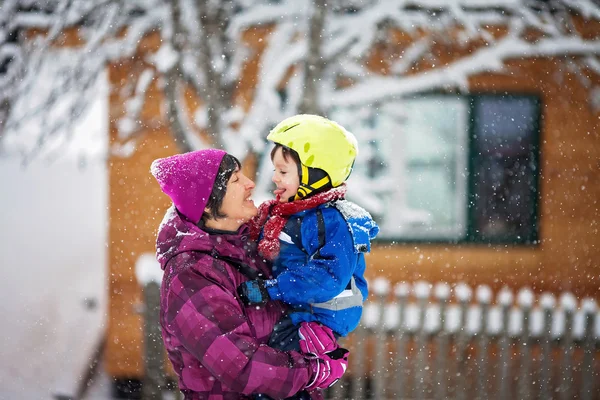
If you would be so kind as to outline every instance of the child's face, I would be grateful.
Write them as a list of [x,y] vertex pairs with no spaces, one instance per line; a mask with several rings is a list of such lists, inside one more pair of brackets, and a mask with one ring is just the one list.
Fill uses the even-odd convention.
[[283,156],[281,148],[278,148],[273,157],[272,162],[274,166],[274,172],[272,180],[276,185],[274,193],[278,201],[283,203],[287,202],[289,198],[296,195],[299,187],[299,182],[298,167],[292,158],[290,157],[286,160]]

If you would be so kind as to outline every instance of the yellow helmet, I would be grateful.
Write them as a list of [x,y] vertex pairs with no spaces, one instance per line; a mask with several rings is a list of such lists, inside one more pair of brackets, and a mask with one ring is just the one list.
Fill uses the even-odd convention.
[[[350,176],[355,159],[358,154],[358,145],[355,136],[337,123],[321,116],[305,114],[301,114],[285,119],[272,129],[268,135],[267,139],[287,147],[297,152],[304,169],[304,167],[321,169],[327,173],[334,188],[340,185]],[[301,177],[308,179],[308,175],[303,172]]]

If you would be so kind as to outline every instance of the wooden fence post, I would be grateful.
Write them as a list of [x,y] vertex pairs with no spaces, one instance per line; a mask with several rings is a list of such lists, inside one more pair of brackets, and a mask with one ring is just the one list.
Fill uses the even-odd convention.
[[562,362],[562,380],[560,389],[561,399],[566,400],[571,399],[572,371],[573,347],[573,317],[576,306],[576,298],[570,293],[565,293],[560,297],[561,306],[564,312],[564,328],[562,344],[563,349]]
[[529,288],[524,288],[519,291],[517,300],[522,312],[521,328],[519,352],[520,364],[520,369],[518,381],[518,399],[529,399],[531,395],[530,390],[531,372],[530,316],[534,298],[533,293]]
[[378,323],[374,329],[375,335],[375,364],[373,369],[373,394],[375,399],[385,399],[385,394],[387,377],[389,372],[387,368],[389,364],[389,355],[386,350],[387,342],[387,330],[385,318],[386,299],[390,291],[390,284],[386,279],[380,278],[374,281],[373,287],[373,291],[377,299],[378,307]]
[[488,319],[488,312],[492,297],[492,293],[490,287],[485,285],[481,285],[477,288],[476,297],[480,307],[480,327],[479,334],[478,347],[477,393],[477,399],[488,399],[486,386],[487,376],[487,361],[489,357]]
[[540,386],[540,399],[551,399],[553,395],[552,392],[552,365],[551,352],[552,336],[553,310],[555,309],[556,303],[555,297],[548,293],[544,293],[540,298],[540,303],[544,316],[544,327],[542,339],[542,354]]
[[162,391],[165,387],[164,358],[165,354],[160,325],[159,320],[160,298],[160,287],[162,280],[163,274],[162,270],[153,253],[144,253],[136,260],[135,273],[138,284],[141,286],[143,295],[143,329],[144,335],[143,339],[144,353],[144,375],[142,385],[142,400],[162,400]]
[[[472,289],[462,282],[453,288],[459,307],[448,306],[451,291],[449,285],[442,283],[435,284],[431,305],[431,284],[420,281],[411,286],[416,302],[408,304],[411,285],[401,281],[394,289],[398,311],[386,303],[389,292],[389,282],[382,280],[373,284],[376,304],[370,304],[369,322],[360,325],[354,334],[356,351],[351,360],[354,380],[349,391],[327,392],[337,398],[363,399],[367,397],[378,399],[396,398],[401,399],[439,399],[496,398],[504,400],[559,397],[563,399],[580,398],[584,400],[596,399],[600,386],[597,365],[599,353],[596,332],[600,316],[596,302],[590,298],[582,301],[580,313],[576,314],[577,302],[572,294],[564,293],[560,298],[560,310],[556,309],[556,298],[548,293],[541,294],[534,309],[536,299],[531,289],[523,288],[518,292],[517,305],[513,305],[513,293],[506,287],[499,292],[493,308],[491,289],[484,285],[477,287],[475,304],[471,305]],[[373,343],[373,358],[370,392],[365,386],[366,355],[367,340]],[[490,365],[491,341],[497,339],[498,355],[496,364]],[[582,361],[574,364],[574,350],[575,342],[583,351]],[[412,335],[415,350],[411,360],[407,361],[407,345]],[[553,360],[553,347],[557,343],[562,353],[561,361]],[[396,352],[391,360],[389,355],[390,336],[394,341]],[[581,336],[579,316],[583,318],[585,332]],[[398,319],[397,327],[394,321],[389,311],[396,311]],[[454,352],[449,351],[449,338],[454,340]],[[579,383],[575,390],[573,383],[574,372]],[[474,360],[467,356],[476,349]],[[436,361],[429,361],[433,353]],[[455,357],[448,361],[451,352]],[[480,320],[477,326],[476,315]]]
[[460,321],[459,330],[456,336],[456,349],[457,355],[456,359],[457,365],[457,394],[456,398],[459,400],[466,400],[466,388],[467,382],[466,375],[467,371],[466,364],[467,358],[466,356],[468,343],[467,322],[467,317],[469,302],[471,301],[472,291],[470,287],[465,284],[461,283],[455,286],[455,293],[460,305]]
[[430,284],[419,280],[413,287],[419,310],[418,326],[416,331],[416,335],[417,342],[416,346],[417,352],[417,369],[415,372],[415,382],[414,386],[416,390],[416,399],[420,400],[426,397],[425,394],[427,386],[427,376],[426,372],[427,366],[428,350],[426,341],[427,339],[427,333],[425,329],[425,323],[427,306],[430,293]]
[[350,386],[351,390],[350,397],[353,399],[359,399],[366,398],[364,383],[365,381],[365,355],[367,350],[366,347],[367,336],[366,327],[360,324],[353,333],[354,337],[354,352],[350,358],[353,382]]
[[435,373],[436,379],[434,383],[434,398],[439,399],[445,399],[447,396],[446,388],[449,383],[447,376],[448,340],[449,336],[446,329],[446,309],[447,303],[450,297],[451,290],[449,285],[445,283],[437,283],[434,288],[434,297],[438,300],[440,313],[439,329],[437,333],[437,344],[436,369]]
[[513,294],[508,288],[504,287],[499,293],[497,297],[497,301],[501,307],[501,318],[502,324],[500,336],[500,363],[499,365],[501,370],[499,374],[499,387],[500,399],[505,400],[509,400],[510,396],[509,374],[511,362],[510,349],[509,312],[513,302]]
[[405,368],[406,362],[405,358],[406,350],[406,334],[404,325],[407,299],[410,291],[410,286],[404,282],[400,282],[395,287],[394,291],[398,304],[398,331],[396,339],[396,366],[395,387],[396,391],[395,398],[402,398],[403,396],[408,396],[408,391],[405,384],[406,369]]
[[584,319],[584,327],[585,331],[582,345],[584,353],[583,355],[582,370],[581,375],[582,381],[580,398],[583,400],[590,400],[596,397],[594,393],[594,349],[596,341],[594,329],[594,317],[597,307],[595,301],[592,299],[585,299],[582,303],[582,311]]
[[154,281],[149,281],[143,288],[144,301],[145,305],[144,310],[144,357],[145,371],[142,388],[142,400],[162,400],[162,390],[164,386],[164,373],[163,369],[164,357],[164,352],[159,321],[160,293],[160,285]]

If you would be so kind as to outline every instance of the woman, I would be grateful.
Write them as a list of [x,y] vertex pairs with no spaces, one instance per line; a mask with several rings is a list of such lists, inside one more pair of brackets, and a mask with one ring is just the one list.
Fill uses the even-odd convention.
[[[246,306],[237,298],[236,289],[242,282],[252,279],[272,277],[269,268],[255,253],[255,244],[248,240],[248,227],[244,224],[257,214],[257,209],[250,197],[255,184],[241,172],[239,160],[221,150],[207,149],[173,156],[153,162],[151,171],[162,189],[173,201],[173,205],[167,212],[159,228],[157,243],[157,258],[164,271],[161,293],[160,318],[164,343],[170,360],[178,376],[179,386],[186,399],[243,399],[259,393],[275,398],[286,398],[304,389],[312,393],[314,398],[321,398],[320,392],[314,390],[327,388],[341,377],[347,366],[347,358],[331,359],[327,353],[305,355],[295,351],[281,352],[266,345],[275,324],[284,313],[284,306],[276,301],[260,307]],[[313,326],[303,334],[307,342],[303,347],[333,349],[338,347],[334,338]],[[313,341],[322,341],[315,347]]]

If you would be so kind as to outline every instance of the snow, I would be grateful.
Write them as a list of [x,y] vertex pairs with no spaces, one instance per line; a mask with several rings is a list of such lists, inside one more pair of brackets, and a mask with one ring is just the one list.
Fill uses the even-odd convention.
[[469,302],[471,299],[472,294],[472,290],[469,286],[464,283],[461,282],[456,285],[454,291],[458,300],[461,302]]
[[340,200],[335,203],[335,207],[343,214],[346,220],[361,219],[372,219],[370,213],[363,208],[354,203],[344,200]]
[[81,170],[76,160],[58,161],[52,164],[37,162],[23,169],[18,158],[5,158],[0,160],[0,178],[7,189],[0,196],[0,206],[7,211],[0,214],[0,225],[7,228],[0,233],[0,264],[9,269],[9,278],[0,282],[0,318],[3,322],[3,339],[0,343],[0,359],[12,361],[0,363],[0,398],[13,399],[21,398],[50,399],[54,393],[74,394],[104,333],[107,307],[106,277],[107,199],[107,174],[104,164],[89,164]]
[[472,334],[480,333],[481,329],[481,322],[482,318],[481,307],[476,305],[472,305],[467,308],[466,319],[465,318],[466,323],[466,327],[465,332]]
[[373,103],[382,99],[390,99],[413,93],[431,91],[441,87],[462,86],[468,76],[486,72],[501,72],[504,68],[504,62],[510,59],[538,56],[555,56],[561,54],[577,55],[594,54],[600,53],[600,43],[588,43],[577,37],[541,40],[535,43],[529,43],[516,36],[509,35],[491,46],[485,47],[473,52],[471,56],[466,57],[446,67],[428,71],[413,77],[402,79],[395,77],[387,77],[375,76],[364,79],[359,83],[346,89],[339,90],[326,96],[327,105],[350,106]]
[[[0,351],[0,399],[52,399],[56,395],[75,397],[96,350],[103,339],[107,318],[107,262],[108,176],[105,161],[108,126],[107,88],[106,75],[102,73],[90,88],[90,104],[79,122],[72,127],[72,139],[67,145],[60,140],[70,133],[63,132],[52,140],[52,144],[24,167],[21,155],[34,149],[47,120],[35,118],[19,126],[19,131],[7,132],[0,164],[0,179],[4,187],[0,195],[0,227],[0,262],[7,275],[0,283],[0,316],[3,330]],[[44,83],[57,84],[60,80],[52,75],[60,65],[60,61],[69,61],[64,53],[52,56],[57,63],[43,68],[49,75],[39,75],[35,88],[36,92],[18,100],[18,104],[29,107],[47,87]],[[60,110],[70,99],[56,105]]]
[[274,2],[270,5],[256,5],[254,6],[234,20],[230,25],[227,32],[230,37],[237,37],[242,34],[244,30],[250,27],[260,25],[276,22],[280,22],[283,18],[301,20],[302,13],[306,14],[308,5],[307,0],[295,0],[291,1],[286,1]]
[[118,121],[119,137],[122,139],[126,139],[139,129],[138,123],[139,117],[143,107],[146,96],[146,92],[154,78],[154,73],[151,68],[146,68],[140,75],[137,82],[134,95],[127,100],[125,104],[126,114]]
[[156,255],[153,253],[145,253],[140,255],[136,261],[135,268],[136,279],[141,286],[145,286],[151,283],[157,283],[160,287],[161,281],[162,283],[163,272],[158,261],[156,259]]
[[390,292],[390,284],[388,280],[380,277],[375,279],[371,285],[369,285],[374,295],[382,297],[385,296]]
[[[323,60],[323,74],[319,79],[317,98],[322,112],[355,133],[360,144],[360,155],[349,183],[348,199],[364,207],[381,222],[380,238],[459,239],[464,237],[466,227],[465,188],[466,136],[468,116],[460,110],[455,110],[456,139],[449,146],[429,146],[439,135],[439,130],[430,129],[416,135],[406,134],[412,125],[399,122],[402,118],[427,114],[406,112],[403,116],[394,115],[391,109],[403,109],[401,98],[418,93],[451,89],[466,91],[470,76],[484,72],[506,73],[505,61],[516,58],[558,56],[561,63],[570,56],[584,56],[573,62],[596,69],[600,45],[597,40],[562,32],[556,26],[569,23],[567,15],[535,12],[525,3],[516,0],[476,1],[413,0],[390,2],[356,2],[354,13],[340,12],[342,5],[330,4],[336,18],[328,18],[321,38],[323,42],[318,59]],[[72,58],[72,64],[81,64],[58,87],[56,94],[77,93],[82,102],[71,109],[77,114],[89,92],[77,90],[86,85],[112,61],[115,65],[134,56],[145,35],[158,32],[161,42],[159,50],[144,61],[151,63],[159,86],[165,82],[165,73],[179,63],[178,93],[173,100],[177,118],[171,121],[183,126],[182,133],[191,149],[199,149],[218,144],[242,160],[250,153],[262,156],[268,147],[264,139],[269,129],[284,118],[297,113],[305,93],[303,62],[310,54],[310,17],[313,5],[309,0],[284,0],[273,2],[238,0],[222,10],[227,22],[213,26],[216,31],[206,49],[201,49],[203,31],[196,1],[181,1],[181,21],[172,21],[172,2],[137,1],[111,2],[100,8],[83,1],[61,2],[56,13],[17,12],[13,2],[3,8],[5,20],[13,22],[9,27],[26,28],[38,26],[48,29],[51,37],[74,23],[86,42]],[[0,42],[0,54],[9,52],[15,57],[12,66],[0,83],[0,99],[26,85],[37,75],[36,59],[48,49],[48,40],[41,41],[30,58],[26,47]],[[112,145],[110,153],[123,157],[131,155],[140,142],[134,139],[142,126],[138,113],[150,75],[145,71],[131,77],[131,86],[136,88],[133,98],[126,103],[126,114],[117,122],[122,143]],[[431,51],[437,39],[455,26],[464,26],[460,39],[465,46],[484,40],[486,45],[446,66],[428,71],[416,71],[411,68],[423,60],[437,61]],[[365,65],[369,50],[380,44],[387,45],[387,27],[401,29],[413,38],[412,44],[392,61],[390,74],[384,76]],[[404,141],[409,148],[424,150],[413,154],[394,154],[383,159],[395,172],[372,177],[360,165],[368,162],[369,142],[380,141],[381,132],[398,131],[392,148],[401,148]],[[240,76],[257,54],[258,68],[249,108],[227,96]],[[205,98],[210,78],[222,81],[219,95],[200,103],[188,116],[181,88],[187,83]],[[435,156],[439,160],[457,160],[454,164],[423,173],[406,173],[410,161],[425,161]],[[589,18],[600,16],[598,6],[588,1],[562,1]],[[440,187],[439,195],[423,199],[420,192],[411,187],[411,180],[431,181],[431,187]],[[246,44],[257,39],[246,34],[249,27],[261,29],[270,26],[270,34],[260,39],[264,48],[258,50]],[[260,173],[254,197],[269,199],[270,174]],[[206,107],[219,110],[217,126],[208,126]],[[504,25],[508,28],[506,36],[493,38],[489,26]],[[545,35],[539,40],[529,42],[526,33],[535,28]],[[56,130],[36,135],[41,141],[34,142],[33,148],[55,135]],[[208,128],[217,140],[212,141],[196,133]],[[345,76],[356,83],[350,87],[336,84]],[[589,87],[590,98],[598,100],[598,88]],[[268,157],[263,157],[258,169],[270,168]],[[59,129],[59,145],[70,137]],[[379,126],[366,127],[364,116]],[[206,65],[218,71],[218,77],[212,77]],[[449,169],[450,177],[444,175],[444,167]],[[437,108],[450,108],[448,102]],[[437,155],[428,150],[445,151]],[[451,122],[440,116],[437,121]],[[25,72],[25,77],[21,82],[19,74]]]
[[[75,56],[71,50],[60,50],[45,55],[41,61],[42,67],[29,88],[29,90],[17,98],[15,104],[15,112],[8,121],[0,149],[3,153],[14,154],[22,154],[27,157],[33,155],[40,158],[47,159],[66,157],[78,157],[82,159],[99,159],[106,156],[108,145],[106,134],[108,120],[107,107],[108,88],[106,72],[99,74],[88,88],[77,88],[88,97],[88,103],[83,106],[75,95],[57,97],[50,113],[41,113],[39,108],[45,106],[44,101],[55,96],[62,86],[71,84],[64,75],[64,69],[69,67]],[[86,134],[76,134],[83,130]],[[73,119],[75,113],[79,118]],[[79,131],[74,127],[76,122]]]
[[395,287],[394,292],[396,297],[402,298],[406,298],[409,295],[410,291],[410,284],[406,282],[400,282],[395,285]]
[[576,309],[577,305],[575,296],[571,293],[567,292],[560,295],[560,303],[561,307],[567,311],[573,311]]
[[479,303],[484,304],[490,304],[492,300],[493,295],[490,287],[486,285],[481,285],[477,287],[476,292],[476,298]]
[[147,57],[149,61],[156,66],[157,70],[163,73],[167,72],[175,66],[178,61],[179,57],[179,53],[174,49],[171,43],[163,43],[159,50],[151,56]]
[[553,310],[556,305],[556,300],[555,296],[550,293],[544,293],[540,296],[540,300],[539,302],[541,307],[545,310]]
[[[376,326],[379,322],[381,316],[377,308],[377,304],[373,302],[369,302],[364,306],[363,310],[363,314],[361,320],[361,324],[371,327]],[[390,326],[392,325],[387,325]]]
[[[22,55],[20,54],[17,45],[10,44],[0,47],[0,60],[12,58],[17,62],[21,62]],[[10,82],[14,81],[17,76],[17,71],[9,71],[6,73],[0,75],[0,88],[8,86]]]
[[431,289],[431,285],[427,282],[423,281],[416,281],[413,286],[415,297],[420,300],[425,300],[429,297]]
[[437,299],[441,300],[446,301],[450,298],[451,292],[451,290],[450,285],[444,282],[439,282],[434,285],[434,295]]
[[498,303],[503,306],[505,307],[509,307],[513,302],[513,295],[512,291],[508,288],[507,287],[503,287],[500,291],[498,295]]
[[[15,270],[1,296],[10,307],[1,313],[21,311],[21,316],[0,314],[8,324],[8,338],[0,346],[0,359],[25,359],[27,369],[40,378],[30,389],[43,388],[66,391],[73,386],[76,358],[65,343],[87,347],[76,354],[87,354],[103,323],[95,311],[80,311],[81,298],[96,299],[96,309],[102,315],[104,294],[98,294],[105,261],[104,246],[106,202],[106,170],[93,161],[107,156],[106,118],[83,120],[86,129],[67,129],[53,123],[69,122],[79,115],[103,113],[102,104],[86,102],[102,95],[95,82],[105,80],[106,61],[118,63],[134,55],[144,35],[159,30],[163,41],[159,51],[148,59],[160,75],[180,61],[185,80],[201,88],[207,84],[196,45],[201,39],[193,1],[182,1],[183,21],[191,35],[189,49],[179,55],[171,42],[175,29],[169,17],[171,3],[137,0],[106,5],[90,19],[85,14],[94,2],[60,2],[59,14],[26,12],[13,15],[15,2],[3,2],[1,16],[0,57],[10,54],[16,67],[0,78],[0,101],[24,86],[39,92],[19,99],[3,141],[3,154],[35,154],[42,157],[28,170],[17,169],[17,158],[4,158],[0,174],[10,189],[3,192],[0,205],[9,211],[2,216],[2,224],[15,232],[3,243],[1,264]],[[320,82],[319,99],[325,115],[331,116],[357,135],[361,154],[349,182],[348,197],[377,217],[385,217],[380,236],[397,237],[419,231],[419,237],[459,237],[465,230],[464,183],[466,144],[466,112],[456,104],[455,146],[433,146],[437,132],[430,125],[412,139],[405,134],[412,126],[407,117],[429,115],[406,112],[400,97],[425,91],[453,88],[465,91],[469,77],[483,72],[506,73],[505,62],[513,58],[547,56],[584,56],[584,66],[598,72],[599,41],[563,34],[555,26],[569,23],[563,13],[533,13],[518,0],[409,0],[396,2],[359,2],[356,13],[340,15],[326,24],[322,57],[326,67]],[[234,82],[253,55],[240,39],[246,27],[278,24],[265,40],[251,108],[243,113],[239,104],[228,104],[220,115],[222,140],[229,152],[242,158],[250,151],[266,155],[260,164],[255,198],[260,201],[270,197],[270,162],[264,137],[271,127],[285,117],[297,113],[303,94],[304,74],[300,66],[308,53],[307,16],[311,14],[309,0],[284,0],[272,2],[237,1],[232,8],[239,8],[227,28],[227,45],[215,53],[226,83]],[[411,205],[410,177],[406,176],[407,161],[427,161],[455,157],[456,202],[445,202],[447,196],[433,197],[430,209]],[[61,61],[49,66],[44,62],[48,39],[31,54],[4,40],[7,28],[48,28],[50,39],[68,25],[76,23],[86,42],[79,53],[66,51],[49,55]],[[489,44],[447,67],[404,75],[414,64],[430,56],[434,39],[455,24],[464,26],[463,44],[483,39]],[[394,64],[388,77],[366,68],[361,57],[383,38],[378,28],[391,24],[418,38],[426,30],[434,35],[417,40]],[[150,69],[139,75],[133,96],[125,105],[127,113],[117,124],[124,143],[112,145],[110,154],[127,157],[135,152],[138,142],[135,137],[146,89],[155,77]],[[503,307],[509,311],[511,335],[522,329],[520,307],[531,307],[530,330],[536,335],[544,321],[531,292],[518,292],[518,305],[513,307],[513,293],[507,288],[497,295],[497,304],[490,307],[488,328],[498,329]],[[389,149],[406,148],[415,152],[393,152],[387,159],[394,171],[372,179],[360,165],[372,151],[367,144],[392,130],[398,133]],[[32,386],[21,364],[10,371],[0,370],[0,397],[17,398],[43,398],[48,392],[23,392],[26,383]],[[573,335],[582,335],[583,311],[577,309],[577,299],[565,293],[553,313],[553,335],[564,332],[565,312],[573,312],[577,327]],[[201,104],[188,122],[181,112],[179,122],[189,130],[188,140],[195,149],[209,144],[194,131],[207,126],[206,104]],[[138,262],[141,282],[152,282],[160,277],[151,255],[143,255]],[[589,0],[563,0],[565,4],[591,18],[600,18],[598,7]],[[476,304],[466,307],[469,333],[480,329],[480,307]],[[448,305],[447,326],[456,330],[464,311],[458,304]],[[440,308],[431,303],[425,311],[425,329],[436,329]],[[50,118],[37,110],[41,100],[53,95],[59,99]],[[405,323],[409,329],[417,329],[419,308],[408,303]],[[486,29],[489,25],[507,24],[508,34],[494,42]],[[472,289],[462,283],[454,288],[456,298],[465,303],[471,302]],[[542,40],[527,42],[522,35],[533,27],[545,33]],[[407,299],[413,286],[403,282],[394,288],[395,296]],[[416,297],[427,298],[432,286],[422,281],[414,287]],[[25,244],[24,235],[33,229],[43,240]],[[337,87],[338,78],[346,76],[356,81],[353,87]],[[449,298],[450,289],[434,286],[436,299]],[[394,305],[386,308],[385,321],[398,317]],[[436,211],[449,218],[443,227],[436,225]],[[489,302],[492,294],[476,292],[477,302]],[[364,311],[367,325],[373,320],[371,302]],[[591,97],[600,104],[599,88],[589,87]],[[440,174],[425,175],[435,185],[440,185]],[[25,285],[25,274],[38,267],[32,275],[33,284]],[[176,106],[182,108],[186,103],[179,93]],[[33,117],[33,122],[19,123],[21,116]],[[233,48],[229,66],[223,56]],[[54,360],[61,360],[65,368],[54,368]],[[59,287],[52,277],[68,283]],[[59,159],[52,165],[43,164],[48,159]],[[423,102],[412,104],[415,109],[427,104]],[[71,252],[60,251],[66,242]],[[156,76],[157,82],[164,85],[164,77]],[[369,120],[377,120],[375,126],[367,127]],[[542,296],[540,306],[550,307]],[[79,75],[63,74],[68,68]],[[596,318],[596,331],[600,330],[600,318]],[[79,335],[87,329],[91,331],[82,339]],[[64,197],[73,203],[66,209]],[[35,68],[40,56],[42,69]],[[449,102],[437,108],[450,108]],[[67,287],[62,297],[56,294]]]
[[598,308],[597,304],[595,300],[590,298],[586,298],[582,300],[581,307],[582,312],[589,314],[592,314],[596,312]]
[[[561,32],[556,25],[565,23],[565,15],[533,12],[528,4],[515,0],[493,1],[474,1],[415,0],[390,2],[359,2],[354,13],[339,12],[339,5],[329,5],[335,11],[335,18],[328,19],[322,36],[323,44],[320,56],[325,65],[319,96],[326,116],[348,105],[373,105],[403,95],[455,86],[464,89],[470,75],[482,72],[502,72],[505,60],[527,56],[584,55],[593,60],[600,51],[599,42]],[[79,77],[85,80],[102,69],[107,62],[123,60],[133,56],[142,38],[151,32],[159,32],[162,42],[160,50],[149,58],[160,74],[170,70],[179,59],[185,79],[201,91],[206,86],[207,72],[202,70],[202,57],[210,57],[209,63],[221,73],[224,86],[237,81],[253,50],[245,45],[247,28],[274,26],[274,32],[263,40],[266,47],[259,60],[260,66],[252,107],[239,121],[240,131],[228,130],[226,112],[222,113],[221,134],[231,153],[238,156],[252,149],[262,149],[264,136],[269,127],[286,116],[297,113],[303,90],[303,70],[294,66],[306,58],[309,45],[309,20],[313,4],[307,0],[286,0],[271,2],[238,0],[222,12],[236,11],[226,16],[227,22],[214,27],[217,31],[209,46],[212,54],[199,54],[202,32],[196,4],[189,0],[181,2],[181,21],[172,21],[172,4],[155,1],[108,2],[104,7],[94,7],[91,3],[82,1],[60,2],[54,13],[18,12],[14,2],[2,7],[10,28],[49,28],[51,38],[67,26],[76,25],[82,37],[87,41],[81,50],[93,65]],[[445,68],[402,76],[415,63],[431,56],[431,47],[435,42],[435,35],[443,35],[452,26],[463,26],[462,36],[465,44],[482,39],[489,43],[471,55]],[[384,27],[397,27],[412,36],[417,41],[398,58],[390,76],[384,77],[366,67],[363,59],[374,46],[385,40]],[[599,18],[600,12],[597,5],[589,1],[562,0],[565,4],[588,18]],[[501,24],[509,28],[508,34],[496,41],[489,31],[489,27]],[[334,80],[345,75],[358,82],[351,88],[338,88]],[[523,38],[532,27],[546,34],[541,40],[530,42]],[[24,67],[26,49],[16,49],[14,68]],[[176,38],[185,43],[180,54],[173,42]],[[287,101],[281,101],[278,94],[283,88],[287,93]],[[226,109],[240,105],[223,102],[218,108]],[[0,42],[2,49],[10,49],[11,44]],[[422,35],[423,30],[432,32],[432,37]],[[44,52],[48,43],[42,43],[39,50]],[[1,92],[13,90],[3,85]],[[207,146],[206,140],[201,138],[202,148]],[[294,75],[288,76],[291,68],[295,68]],[[182,109],[185,101],[175,105]],[[282,87],[283,77],[289,78]],[[12,67],[8,75],[15,75]]]
[[495,334],[500,334],[503,328],[502,311],[504,308],[500,306],[494,306],[488,308],[488,319],[487,324],[488,332]]
[[[483,323],[485,323],[487,335],[500,335],[505,329],[509,337],[518,338],[524,331],[523,319],[525,310],[529,311],[528,335],[534,338],[540,338],[548,334],[553,339],[562,338],[567,332],[565,313],[573,311],[573,326],[569,331],[575,340],[580,340],[584,337],[586,314],[592,317],[590,328],[597,339],[600,339],[600,312],[594,299],[582,299],[578,310],[576,298],[569,299],[568,306],[573,306],[573,309],[562,307],[551,309],[552,322],[550,326],[550,331],[546,332],[546,311],[552,297],[548,293],[539,295],[538,306],[534,306],[535,298],[529,288],[519,290],[525,309],[512,305],[511,291],[506,288],[497,293],[496,304],[491,301],[493,296],[489,287],[477,290],[489,293],[480,294],[485,303],[468,304],[470,291],[465,283],[456,284],[455,295],[463,304],[452,302],[445,307],[444,320],[446,324],[442,327],[441,303],[428,301],[422,308],[418,300],[426,299],[427,289],[430,285],[426,282],[420,281],[412,284],[402,283],[396,286],[397,301],[389,302],[384,298],[369,301],[365,304],[361,324],[368,329],[375,329],[382,325],[389,331],[399,330],[415,334],[421,329],[420,320],[423,311],[425,318],[422,322],[424,331],[433,334],[443,328],[445,332],[455,334],[461,331],[471,336],[481,333]],[[405,302],[412,288],[420,296],[415,296],[415,300]],[[503,326],[503,311],[508,313],[508,326]],[[484,322],[482,312],[484,305],[487,309]],[[403,308],[403,319],[400,321],[400,304]],[[383,315],[379,312],[383,304]]]
[[530,288],[523,288],[518,292],[517,297],[517,301],[520,306],[524,308],[529,309],[533,306],[534,299],[534,295]]
[[[454,334],[463,331],[469,335],[474,335],[481,332],[482,326],[481,306],[477,305],[471,305],[465,309],[465,330],[461,329],[462,308],[455,304],[451,304],[446,307],[444,317],[445,323],[443,331]],[[390,331],[400,329],[399,310],[398,303],[390,303],[385,306],[383,319],[381,319],[378,305],[372,301],[365,305],[361,324],[370,330],[382,324]],[[418,332],[421,309],[416,303],[410,302],[404,307],[404,318],[402,322],[402,330],[412,333]],[[490,306],[486,315],[486,332],[490,335],[499,335],[504,328],[502,321],[502,308],[497,306]],[[530,337],[538,338],[545,335],[545,318],[543,310],[539,308],[535,308],[530,311],[528,328]],[[441,319],[439,304],[428,304],[425,309],[425,317],[424,326],[425,332],[434,333],[440,329]],[[508,321],[507,332],[509,336],[515,338],[523,333],[523,310],[511,307],[508,311]],[[562,310],[555,310],[552,315],[552,323],[550,333],[551,338],[555,339],[564,336],[566,331],[564,314]],[[576,340],[583,338],[585,330],[583,311],[574,314],[571,333]],[[600,316],[597,312],[596,321],[591,327],[596,338],[600,338],[600,325],[597,321]]]
[[137,139],[131,139],[126,142],[122,144],[113,143],[110,149],[110,153],[116,157],[126,158],[132,155],[137,149]]
[[577,10],[587,19],[593,18],[600,19],[600,12],[597,6],[590,0],[566,0],[565,3]]

